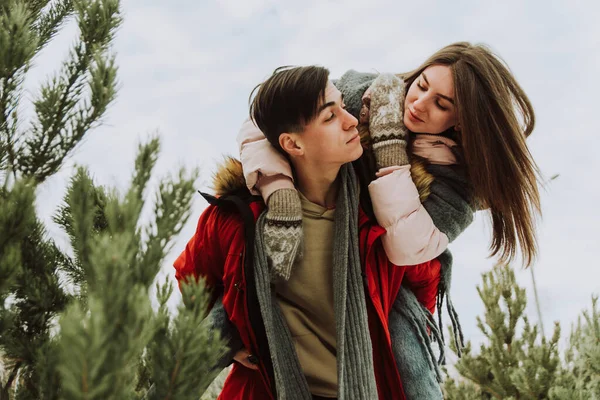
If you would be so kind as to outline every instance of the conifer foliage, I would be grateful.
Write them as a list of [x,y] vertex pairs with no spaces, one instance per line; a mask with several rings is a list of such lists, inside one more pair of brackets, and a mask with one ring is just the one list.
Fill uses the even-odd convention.
[[[46,225],[35,215],[36,188],[59,170],[88,132],[98,124],[116,94],[117,70],[110,46],[121,21],[120,0],[0,0],[0,399],[198,399],[214,375],[211,368],[222,348],[219,338],[202,327],[207,299],[200,281],[182,285],[184,303],[175,315],[168,310],[167,302],[173,290],[170,281],[156,285],[158,309],[152,309],[149,292],[175,236],[179,233],[188,218],[198,171],[181,169],[176,175],[161,178],[155,191],[148,185],[161,148],[157,137],[139,146],[130,185],[124,193],[95,183],[86,168],[78,166],[70,181],[63,202],[54,215],[54,221],[68,235],[69,247],[62,250],[48,234]],[[37,55],[69,19],[74,19],[79,29],[79,34],[60,70],[43,84],[33,101],[33,118],[27,121],[21,119],[24,79]]]
[[525,314],[526,302],[526,290],[517,284],[513,270],[507,266],[500,266],[483,275],[483,283],[477,290],[485,308],[484,317],[477,317],[477,326],[486,338],[476,355],[469,342],[455,366],[459,376],[447,379],[444,386],[445,399],[579,399],[600,399],[600,315],[597,305],[597,297],[592,297],[592,310],[584,311],[577,325],[573,328],[567,350],[562,355],[559,351],[560,325],[555,323],[554,332],[549,339],[542,336],[536,325],[532,325]]

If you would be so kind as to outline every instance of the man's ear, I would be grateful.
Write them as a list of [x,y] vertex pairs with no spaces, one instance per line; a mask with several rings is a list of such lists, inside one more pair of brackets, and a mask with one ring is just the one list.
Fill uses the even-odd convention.
[[303,156],[304,152],[303,146],[301,141],[297,134],[289,133],[282,133],[279,137],[279,143],[282,149],[287,153],[292,156]]

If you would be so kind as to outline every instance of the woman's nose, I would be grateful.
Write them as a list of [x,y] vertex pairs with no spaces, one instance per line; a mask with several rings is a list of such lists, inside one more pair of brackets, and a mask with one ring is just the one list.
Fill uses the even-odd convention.
[[424,98],[420,97],[413,102],[413,108],[418,111],[424,111],[424,107],[425,103]]

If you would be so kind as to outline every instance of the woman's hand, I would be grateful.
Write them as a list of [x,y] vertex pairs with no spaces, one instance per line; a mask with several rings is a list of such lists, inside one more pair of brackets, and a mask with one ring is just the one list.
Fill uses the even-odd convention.
[[404,82],[393,74],[380,74],[375,80],[369,89],[371,98],[369,116],[369,129],[371,136],[373,149],[378,169],[393,166],[401,166],[409,164],[406,148],[407,143],[406,139],[408,132],[403,122]]
[[246,367],[253,370],[258,370],[258,358],[255,356],[249,353],[250,352],[246,349],[241,349],[243,350],[238,351],[234,357],[234,360]]

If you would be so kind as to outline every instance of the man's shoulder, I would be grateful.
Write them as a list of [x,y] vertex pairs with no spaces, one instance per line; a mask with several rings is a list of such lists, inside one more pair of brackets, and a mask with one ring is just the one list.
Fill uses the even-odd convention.
[[200,217],[200,221],[211,222],[217,225],[215,228],[224,228],[225,224],[231,227],[243,227],[245,224],[254,223],[265,207],[263,200],[257,196],[238,196],[233,194],[225,196],[215,196],[205,193],[200,193],[209,204],[202,213]]

